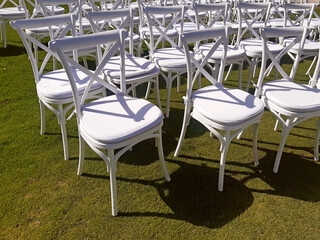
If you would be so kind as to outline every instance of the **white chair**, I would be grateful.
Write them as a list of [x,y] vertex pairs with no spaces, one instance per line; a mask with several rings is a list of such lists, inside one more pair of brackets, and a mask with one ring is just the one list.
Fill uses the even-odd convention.
[[[285,17],[286,21],[284,22],[284,26],[305,26],[309,27],[311,21],[314,14],[316,5],[314,4],[284,4],[285,12]],[[300,58],[300,61],[313,56],[314,59],[307,71],[308,75],[317,58],[318,52],[320,48],[320,42],[316,40],[307,38],[305,41]],[[289,50],[288,55],[294,60],[299,48],[299,43],[298,43]],[[287,38],[283,40],[283,44],[285,45],[293,39]],[[311,35],[311,31],[309,35]],[[314,28],[313,31],[314,33]]]
[[[270,12],[271,3],[242,3],[242,2],[237,5],[238,9],[238,18],[239,24],[237,40],[237,45],[245,50],[249,65],[249,77],[246,88],[248,92],[251,79],[255,72],[257,64],[261,61],[262,51],[262,41],[259,33],[259,29],[266,26]],[[271,51],[275,54],[279,53],[283,49],[282,45],[269,41],[268,41]],[[249,13],[254,10],[255,14]]]
[[[156,65],[161,71],[161,75],[166,82],[167,93],[166,112],[166,117],[169,117],[170,105],[170,98],[171,94],[172,84],[175,78],[178,78],[177,84],[178,92],[179,90],[179,85],[180,85],[178,76],[186,72],[186,64],[184,52],[182,48],[177,45],[172,38],[174,35],[178,38],[178,32],[174,29],[174,25],[179,22],[183,33],[183,18],[186,7],[182,6],[166,6],[164,7],[145,7],[143,11],[147,18],[147,24],[149,28],[150,40],[148,44],[149,50],[149,57]],[[159,21],[158,16],[162,15],[164,20],[167,14],[173,15],[171,21]],[[157,49],[160,43],[164,44],[164,42],[168,45],[167,46],[160,49]],[[173,75],[174,72],[177,75]]]
[[[19,19],[28,18],[29,13],[25,6],[25,4],[23,0],[19,0],[19,4],[15,3],[18,1],[9,0],[5,0],[1,2],[0,7],[0,18],[1,30],[0,28],[1,34],[1,39],[4,43],[4,48],[8,47],[7,46],[6,31],[6,23],[12,20]],[[11,7],[8,6],[10,3]]]
[[[170,181],[170,177],[166,168],[162,147],[162,136],[161,129],[163,122],[163,115],[160,109],[146,100],[133,98],[126,95],[125,71],[124,40],[126,36],[124,30],[110,30],[112,31],[98,33],[67,39],[57,40],[49,44],[53,51],[57,52],[64,67],[68,75],[72,89],[77,116],[77,120],[79,133],[80,149],[78,175],[81,175],[83,171],[84,155],[84,141],[104,160],[110,173],[111,199],[113,216],[118,215],[117,204],[117,197],[116,178],[117,162],[121,155],[138,143],[146,139],[155,138],[160,160],[166,181]],[[70,50],[84,47],[89,45],[96,46],[98,51],[105,49],[101,54],[102,58],[95,71],[91,71],[85,68],[69,57],[63,52]],[[109,63],[112,56],[119,51],[121,59],[118,71],[120,72],[120,90],[104,80],[104,70]],[[85,101],[88,93],[95,82],[104,86],[115,94],[100,99],[87,104]],[[76,86],[76,80],[77,76],[74,75],[74,68],[80,71],[89,78],[89,82],[83,96],[81,97]],[[107,44],[109,48],[100,48],[102,44]],[[107,155],[100,149],[108,151]]]
[[[218,26],[229,25],[226,23],[226,19],[228,8],[229,10],[228,6],[225,2],[220,4],[195,4],[194,9],[196,13],[196,17],[197,29],[201,29],[214,27]],[[238,47],[236,44],[234,45],[229,44],[228,46],[226,58],[226,66],[230,65],[229,70],[225,79],[227,79],[228,75],[232,69],[233,65],[238,65],[239,81],[239,88],[242,89],[242,76],[243,62],[246,58],[246,54],[244,49]],[[220,64],[221,60],[221,57],[223,53],[223,45],[218,47],[218,48],[209,60],[210,63],[214,63],[216,66]],[[214,42],[210,43],[207,43],[196,46],[196,50],[200,51],[207,52],[206,49],[210,49],[214,43]],[[205,20],[197,13],[202,12],[207,14],[207,19]]]
[[[253,125],[253,140],[254,162],[257,166],[259,163],[258,159],[257,146],[258,126],[262,115],[264,111],[264,106],[261,100],[246,92],[239,89],[232,89],[223,87],[222,83],[228,43],[228,38],[231,28],[219,27],[210,29],[200,30],[193,32],[182,34],[181,39],[186,55],[187,67],[187,90],[184,98],[185,108],[182,128],[179,140],[174,156],[178,156],[182,146],[183,141],[185,137],[186,130],[192,117],[202,124],[213,134],[219,139],[221,152],[219,176],[218,190],[223,191],[224,172],[226,157],[231,141],[235,137],[246,127]],[[190,44],[205,40],[211,40],[213,39],[217,40],[211,49],[207,49],[207,53],[200,63],[188,50]],[[205,67],[208,63],[211,56],[220,45],[223,44],[224,49],[217,79],[210,74]],[[212,85],[200,89],[193,92],[193,85],[197,78],[201,73]],[[193,65],[195,65],[195,73]]]
[[[291,129],[298,124],[310,118],[315,117],[320,118],[320,91],[314,87],[315,84],[311,85],[295,83],[294,80],[305,39],[309,31],[307,28],[299,27],[288,27],[284,28],[266,28],[261,30],[261,32],[263,43],[263,53],[260,73],[255,94],[256,97],[261,97],[267,108],[271,111],[282,126],[281,139],[272,172],[277,173],[278,171],[284,145]],[[277,55],[272,54],[266,39],[274,37],[291,37],[292,42],[286,46],[286,48]],[[280,65],[279,61],[297,42],[300,45],[294,62],[289,76]],[[276,80],[263,83],[265,77],[274,66],[282,78]],[[318,161],[319,157],[318,148],[320,132],[320,120],[318,120],[316,138],[315,137],[314,159]],[[316,79],[319,72],[319,62],[318,64],[316,74]],[[270,59],[271,63],[267,66],[267,60]]]
[[[41,134],[45,134],[45,107],[51,110],[58,118],[58,122],[61,126],[64,154],[65,160],[69,159],[68,144],[66,126],[66,114],[73,106],[72,94],[70,85],[65,71],[61,69],[45,73],[45,69],[49,67],[48,63],[51,57],[58,58],[57,54],[53,52],[44,44],[36,38],[36,36],[29,35],[25,29],[47,28],[51,39],[63,38],[68,34],[74,33],[74,15],[68,14],[66,15],[61,15],[34,19],[11,21],[10,23],[13,28],[17,30],[20,37],[27,51],[31,64],[33,70],[37,93],[39,98],[41,119]],[[78,74],[77,83],[78,91],[82,94],[86,87],[88,80],[81,72],[77,71],[74,73]],[[105,94],[105,89],[102,85],[95,83],[89,92],[90,97],[97,97],[97,95]],[[38,48],[44,50],[46,54],[41,64],[38,64],[38,59],[30,44],[34,45]],[[69,50],[68,54],[73,56],[77,61],[77,51],[73,54]],[[57,108],[52,107],[57,105]]]
[[[124,28],[128,30],[129,36],[125,40],[125,47],[129,48],[129,52],[130,53],[126,52],[125,57],[125,61],[126,69],[125,74],[126,80],[126,84],[131,86],[127,90],[127,94],[131,91],[133,92],[133,96],[135,96],[135,88],[139,85],[146,82],[150,83],[154,83],[157,100],[159,108],[161,108],[160,96],[159,93],[158,78],[160,71],[153,62],[144,58],[140,57],[136,57],[133,53],[133,44],[138,43],[139,45],[140,40],[139,35],[133,33],[133,23],[132,19],[134,14],[137,10],[126,8],[128,9],[121,9],[98,12],[91,12],[86,14],[88,19],[91,24],[92,30],[94,32],[101,32],[109,29],[122,29]],[[119,85],[120,83],[119,73],[116,69],[120,63],[120,56],[116,56],[111,59],[112,63],[105,67],[110,69],[112,67],[116,68],[111,75],[106,75],[106,78],[109,83]],[[139,49],[136,50],[139,52]]]

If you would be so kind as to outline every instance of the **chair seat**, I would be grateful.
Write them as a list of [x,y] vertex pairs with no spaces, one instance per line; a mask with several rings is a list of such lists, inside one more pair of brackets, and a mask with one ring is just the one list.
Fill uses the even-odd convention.
[[[230,61],[231,61],[239,59],[239,60],[243,59],[246,55],[245,50],[231,45],[228,45],[226,58],[227,64],[229,60]],[[220,62],[222,58],[223,54],[223,45],[220,45],[210,58],[214,60]],[[203,56],[206,56],[208,52],[212,47],[213,43],[208,43],[206,44],[202,44],[199,48],[200,51]]]
[[[140,36],[138,34],[134,33],[133,32],[132,41],[133,39],[133,44],[139,43],[140,41]],[[125,40],[125,44],[128,45],[130,42],[130,36],[128,36]]]
[[[38,94],[48,99],[56,100],[63,99],[72,98],[72,92],[70,82],[65,70],[61,69],[60,70],[56,70],[42,75],[39,82],[37,84],[37,90]],[[90,79],[87,75],[80,71],[73,68],[72,67],[72,71],[75,76],[77,76],[76,80],[76,84],[79,94],[83,93]],[[95,82],[91,87],[91,91],[96,90],[103,87],[99,83]]]
[[[198,30],[197,29],[197,24],[192,22],[184,22],[183,27],[183,33],[194,31]],[[175,24],[174,27],[179,33],[180,35],[181,33],[181,25],[179,24]],[[200,26],[200,29],[204,29],[204,27],[202,26]]]
[[94,101],[87,104],[82,108],[82,116],[80,123],[81,132],[83,132],[88,136],[98,142],[108,144],[112,144],[125,141],[148,131],[162,123],[163,119],[163,115],[160,109],[153,104],[143,99],[138,99],[123,95],[112,95]]
[[225,88],[221,85],[214,86],[209,86],[193,92],[191,97],[193,102],[193,106],[195,110],[206,118],[216,123],[226,126],[233,126],[241,124],[249,120],[254,118],[262,113],[264,109],[264,105],[262,101],[258,98],[246,92],[239,89],[231,89]]
[[[174,71],[174,69],[186,69],[187,65],[184,52],[181,48],[162,48],[164,49],[159,49],[155,50],[153,55],[152,56],[152,60],[160,69],[165,70]],[[196,55],[193,52],[192,54],[200,61],[200,56]]]
[[[312,18],[310,22],[309,27],[313,29],[318,29],[316,28],[320,27],[320,19],[318,18]],[[308,20],[306,19],[304,20],[305,24]]]
[[[306,39],[303,48],[303,54],[307,54],[309,55],[316,56],[318,55],[318,51],[320,48],[320,42],[308,39]],[[297,54],[299,47],[299,43],[296,43],[290,50],[290,52]],[[287,45],[294,39],[292,38],[287,38],[282,42],[286,45]]]
[[267,100],[280,107],[287,110],[292,112],[303,113],[316,111],[320,111],[320,90],[316,88],[312,88],[312,87],[308,85],[295,83],[288,80],[276,80],[274,81],[268,82],[262,85],[262,89],[263,93]]
[[[43,34],[48,35],[49,33],[49,27],[40,27],[38,28],[26,29],[26,33],[30,35],[35,34]],[[56,31],[58,28],[58,26],[51,26],[52,31]]]
[[[125,60],[125,77],[127,78],[139,76],[153,71],[156,67],[154,63],[149,60],[140,57],[136,57],[130,54],[127,54]],[[111,58],[107,65],[105,66],[104,73],[107,77],[113,79],[113,78],[118,79],[120,78],[120,68],[119,70],[120,62],[120,56],[116,56]]]
[[[262,48],[263,50],[262,40],[259,38],[260,39],[254,38],[250,39],[245,39],[240,41],[240,47],[244,49],[247,55],[250,56],[257,57],[262,55]],[[268,46],[268,47],[273,54],[277,54],[281,52],[282,51],[284,47],[282,45],[269,41],[267,42]]]
[[11,18],[9,19],[24,18],[25,16],[25,9],[20,7],[6,7],[4,8],[0,8],[0,18]]
[[[150,34],[149,27],[145,27],[147,26],[140,28],[140,33],[143,37],[145,39],[150,39]],[[174,38],[178,36],[178,33],[176,29],[169,29],[166,33],[170,38]],[[153,33],[154,39],[158,39],[161,34],[154,26],[153,28]],[[160,27],[158,27],[164,31],[165,29],[166,28]]]
[[[272,27],[283,27],[284,25],[284,19],[282,18],[273,18],[275,19],[270,19],[268,20],[268,24]],[[287,19],[286,26],[291,26],[291,24]]]
[[[54,15],[63,14],[64,14],[65,10],[63,7],[57,6],[53,6],[49,5],[45,7],[50,11],[54,13]],[[38,17],[42,17],[44,16],[43,13],[36,8],[34,8],[33,13],[34,14],[36,14],[34,15]]]

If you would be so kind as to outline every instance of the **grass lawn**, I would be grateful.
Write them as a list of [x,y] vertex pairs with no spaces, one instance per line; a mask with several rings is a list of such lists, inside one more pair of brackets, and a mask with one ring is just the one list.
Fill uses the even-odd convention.
[[[111,217],[109,176],[104,162],[87,146],[83,177],[76,176],[78,161],[78,142],[76,121],[73,117],[67,124],[70,155],[70,161],[64,161],[60,129],[56,117],[48,109],[46,114],[47,133],[40,136],[40,111],[31,66],[21,41],[15,31],[8,26],[8,46],[5,50],[0,42],[0,239],[320,239],[320,162],[313,162],[313,150],[316,120],[312,119],[302,123],[293,129],[286,142],[278,175],[271,172],[280,139],[280,131],[273,132],[275,119],[269,111],[265,111],[260,125],[258,145],[260,166],[253,165],[252,140],[251,128],[245,131],[241,140],[234,140],[228,152],[225,175],[224,192],[218,192],[217,187],[220,153],[218,140],[210,137],[208,131],[196,121],[192,119],[179,157],[173,156],[180,132],[184,107],[182,97],[187,86],[183,78],[181,94],[173,87],[170,118],[164,120],[163,135],[164,149],[168,170],[172,179],[169,183],[164,180],[153,141],[146,141],[134,147],[132,152],[125,153],[118,163],[117,181],[119,217]],[[307,60],[300,63],[296,78],[302,82],[307,82],[308,78],[305,73],[311,61]],[[229,87],[237,87],[238,72],[234,70],[225,85]],[[162,105],[164,108],[166,92],[163,80],[161,90]],[[243,73],[244,85],[248,76],[248,67]],[[150,102],[156,103],[154,92],[150,98]]]

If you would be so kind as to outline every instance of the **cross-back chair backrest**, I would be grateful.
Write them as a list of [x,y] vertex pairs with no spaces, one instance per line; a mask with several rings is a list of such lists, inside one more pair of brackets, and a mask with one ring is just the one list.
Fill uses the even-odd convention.
[[[304,25],[309,26],[311,20],[315,9],[316,4],[297,4],[285,3],[283,6],[285,10],[284,15],[284,26],[302,26]],[[303,20],[307,19],[307,21]]]
[[129,49],[130,53],[133,53],[133,39],[132,41],[133,33],[133,16],[136,14],[137,10],[135,9],[131,9],[127,8],[125,9],[120,9],[107,11],[91,12],[86,13],[86,16],[90,23],[93,32],[101,32],[106,30],[104,29],[126,29],[129,33],[130,38]]
[[[200,29],[201,26],[205,28],[209,28],[214,26],[215,24],[219,22],[223,24],[224,26],[226,23],[226,19],[227,13],[229,8],[227,3],[220,3],[216,4],[195,4],[193,8],[196,14],[196,17],[197,29]],[[205,13],[205,18],[199,16],[199,13]]]
[[125,6],[125,1],[123,0],[89,0],[89,2],[92,7],[93,11],[105,11],[118,9],[126,7]]
[[319,90],[320,86],[320,58],[320,51],[319,51],[317,64],[316,65],[314,73],[312,77],[309,82],[309,85],[313,87],[317,87]]
[[[190,98],[194,84],[197,80],[199,75],[203,75],[207,79],[214,85],[218,84],[222,84],[228,43],[228,37],[231,32],[231,27],[220,26],[220,27],[211,28],[185,33],[181,35],[181,42],[184,49],[185,54],[187,63],[187,98]],[[206,67],[209,60],[212,56],[216,50],[220,45],[223,45],[224,52],[223,53],[219,70],[216,80],[212,75],[210,70]],[[205,50],[205,53],[197,50],[195,50],[195,54],[199,54],[202,58],[201,63],[189,50],[189,45],[192,44],[197,45],[198,42],[203,41],[213,40],[214,38],[215,42],[210,48]]]
[[[72,14],[66,14],[62,15],[41,18],[31,19],[12,21],[10,23],[12,27],[17,31],[25,47],[29,57],[32,67],[36,83],[39,82],[40,78],[44,71],[47,64],[51,57],[58,58],[57,54],[53,52],[47,45],[41,42],[35,35],[31,35],[26,32],[27,29],[39,28],[44,27],[48,27],[49,31],[49,35],[50,39],[58,39],[66,37],[68,35],[74,35],[75,33],[74,23],[76,19],[76,16]],[[45,51],[46,55],[43,60],[41,64],[38,64],[38,57],[37,59],[36,54],[32,49],[32,45]],[[72,54],[76,57],[77,59],[76,54]]]
[[[268,22],[268,18],[270,14],[271,3],[243,3],[241,2],[237,4],[238,12],[238,21],[239,26],[238,31],[238,42],[248,33],[255,38],[260,38],[259,31],[260,30],[256,28],[255,29],[254,24],[259,22],[263,22],[263,27],[265,27],[267,22]],[[252,11],[249,10],[254,10],[254,14]]]
[[11,0],[5,0],[3,1],[2,1],[0,5],[0,10],[1,8],[12,7],[18,7],[16,8],[23,10],[24,8],[25,12],[25,18],[28,18],[29,16],[29,12],[27,8],[26,9],[25,1],[30,2],[28,3],[33,3],[29,0],[21,0],[17,1]]
[[[97,82],[111,91],[116,94],[125,94],[126,90],[125,78],[124,47],[124,40],[127,36],[127,31],[123,30],[112,30],[105,32],[94,33],[89,35],[85,35],[67,39],[62,39],[51,41],[49,44],[50,49],[57,53],[62,64],[68,76],[73,94],[74,102],[78,120],[81,120],[81,110],[89,93],[90,89],[94,82]],[[67,51],[87,47],[97,46],[97,51],[101,51],[101,58],[100,62],[94,71],[88,69],[83,66],[66,54]],[[120,51],[120,57],[121,59],[119,67],[120,71],[120,89],[112,85],[105,81],[104,68],[111,58]],[[74,76],[74,71],[71,69],[75,69],[84,73],[89,79],[88,84],[82,96],[80,96],[77,89],[75,80],[78,76]],[[104,48],[104,45],[109,45],[109,48]]]
[[[173,48],[178,47],[178,46],[167,34],[168,30],[174,29],[174,24],[180,24],[181,33],[183,30],[184,14],[187,7],[185,6],[165,6],[163,7],[145,7],[143,10],[147,18],[147,24],[149,28],[150,34],[150,54],[153,54],[154,50],[158,47],[158,45],[164,41],[168,42]],[[172,19],[169,21],[165,21],[161,20],[155,15],[163,15],[164,20],[168,14],[172,14]],[[160,37],[155,41],[153,34],[154,28],[160,33]]]
[[[277,72],[281,75],[282,79],[293,81],[297,70],[305,40],[310,31],[307,27],[279,27],[277,28],[262,28],[261,31],[262,40],[263,44],[262,59],[260,72],[256,90],[255,95],[259,97],[260,93],[262,84],[265,78],[272,68],[275,67]],[[294,45],[299,44],[299,48],[295,59],[289,75],[286,72],[280,64],[281,58],[289,52]],[[267,42],[269,38],[289,38],[293,40],[289,43],[287,43],[286,47],[279,53],[276,55],[270,51],[269,46]],[[267,62],[270,58],[271,62],[267,68]]]
[[55,15],[54,7],[64,5],[68,7],[68,9],[67,13],[77,13],[82,11],[79,11],[82,4],[83,0],[37,0],[39,5],[40,5],[42,12],[44,16],[51,16]]

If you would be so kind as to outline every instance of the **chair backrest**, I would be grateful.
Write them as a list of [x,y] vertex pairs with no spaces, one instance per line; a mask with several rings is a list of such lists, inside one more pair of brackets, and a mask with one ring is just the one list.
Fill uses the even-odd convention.
[[[265,78],[272,68],[275,67],[277,71],[282,77],[282,79],[293,81],[297,70],[305,40],[310,31],[307,27],[280,27],[276,28],[265,28],[261,29],[261,33],[263,45],[261,67],[257,85],[255,93],[255,97],[260,95],[261,87]],[[281,58],[289,52],[294,45],[299,44],[299,48],[296,55],[294,62],[289,75],[286,72],[280,64]],[[289,43],[287,43],[286,47],[279,53],[276,56],[270,51],[268,43],[267,45],[268,38],[289,38],[293,40]],[[272,61],[266,68],[268,59]]]
[[[60,60],[68,76],[71,86],[73,94],[74,102],[78,120],[81,120],[81,110],[89,93],[90,89],[94,82],[97,82],[111,91],[116,94],[125,94],[126,90],[125,78],[124,47],[124,40],[127,36],[127,31],[123,30],[112,30],[105,32],[94,33],[89,35],[78,36],[73,38],[58,39],[50,42],[49,46],[51,50],[58,54]],[[97,51],[101,51],[101,61],[94,71],[88,69],[83,66],[71,58],[66,53],[66,51],[80,49],[86,47],[91,47],[96,45]],[[104,68],[111,58],[120,51],[120,57],[121,59],[119,67],[120,75],[120,89],[119,89],[105,81],[105,72]],[[75,80],[77,76],[74,76],[74,71],[71,70],[76,69],[86,75],[89,79],[88,84],[81,98],[77,89]],[[109,46],[108,48],[104,48],[105,44]]]
[[86,16],[90,23],[93,32],[101,32],[105,30],[106,29],[126,29],[129,33],[130,38],[129,49],[130,53],[133,53],[133,39],[132,41],[133,33],[133,16],[136,14],[137,10],[135,9],[130,9],[126,8],[128,9],[120,9],[107,11],[91,12],[86,13]]
[[[153,54],[154,50],[158,47],[158,45],[164,41],[166,41],[174,48],[178,46],[167,34],[170,29],[175,31],[174,25],[180,24],[180,31],[183,32],[184,13],[185,13],[187,6],[165,6],[163,7],[145,7],[143,11],[147,18],[147,24],[149,28],[150,34],[150,40],[149,45],[150,49],[150,54]],[[153,31],[154,33],[154,29],[160,33],[160,37],[155,41]],[[172,14],[172,19],[169,21],[165,21],[167,14]],[[159,20],[158,15],[163,15],[163,20]]]
[[[27,29],[32,29],[37,28],[48,27],[49,31],[49,35],[50,39],[58,39],[63,38],[69,34],[75,34],[74,21],[75,23],[76,16],[72,14],[67,14],[63,15],[60,15],[48,17],[32,19],[20,20],[10,22],[11,27],[15,29],[18,33],[24,45],[29,57],[32,67],[36,84],[40,79],[47,64],[51,57],[58,57],[56,53],[52,52],[52,50],[38,39],[36,35],[31,35],[26,32]],[[38,59],[36,56],[36,52],[33,52],[32,45],[45,51],[46,55],[43,60],[41,64],[38,64]],[[76,56],[76,54],[73,55]]]
[[[192,32],[185,33],[181,35],[181,42],[184,49],[185,54],[187,63],[187,99],[189,99],[191,95],[194,83],[196,82],[199,75],[203,75],[207,79],[214,85],[218,84],[222,84],[228,43],[228,38],[230,33],[232,29],[230,27],[220,26],[221,27],[211,28],[205,29]],[[224,53],[223,53],[217,79],[213,77],[210,70],[206,68],[208,61],[212,56],[216,49],[223,44]],[[189,50],[189,45],[193,43],[195,45],[201,41],[213,40],[214,38],[215,42],[210,48],[206,49],[202,52],[196,50],[195,53],[200,55],[202,59],[200,63],[198,58],[196,58]],[[195,68],[197,70],[194,72]]]
[[[226,3],[219,3],[217,4],[195,4],[193,8],[196,14],[196,17],[197,29],[200,29],[201,26],[205,28],[209,28],[220,22],[221,24],[222,22],[221,26],[226,24],[227,15],[228,11],[228,4]],[[199,16],[199,13],[205,13],[205,18]]]
[[267,22],[268,22],[268,18],[270,14],[271,3],[243,3],[241,2],[237,4],[238,10],[238,27],[238,36],[237,43],[239,44],[240,40],[248,33],[255,38],[260,38],[259,29],[254,26],[258,22],[262,23],[262,27],[265,27]]
[[28,3],[34,4],[30,1],[32,0],[19,0],[17,4],[17,1],[11,0],[3,0],[0,5],[0,9],[3,8],[11,7],[15,7],[21,10],[24,10],[25,12],[25,18],[28,18],[29,16],[29,12],[25,4],[25,1],[30,2]]
[[45,16],[51,16],[55,15],[55,13],[54,8],[57,6],[65,5],[68,9],[67,13],[78,13],[83,0],[37,0],[37,1],[41,8],[42,14]]
[[[298,4],[286,3],[282,6],[285,10],[284,15],[284,26],[301,26],[306,25],[304,26],[309,26],[311,20],[315,9],[316,4]],[[303,20],[307,19],[307,21]]]
[[95,11],[105,11],[118,9],[126,7],[125,6],[125,1],[123,0],[89,0],[90,5],[92,6],[92,10]]

